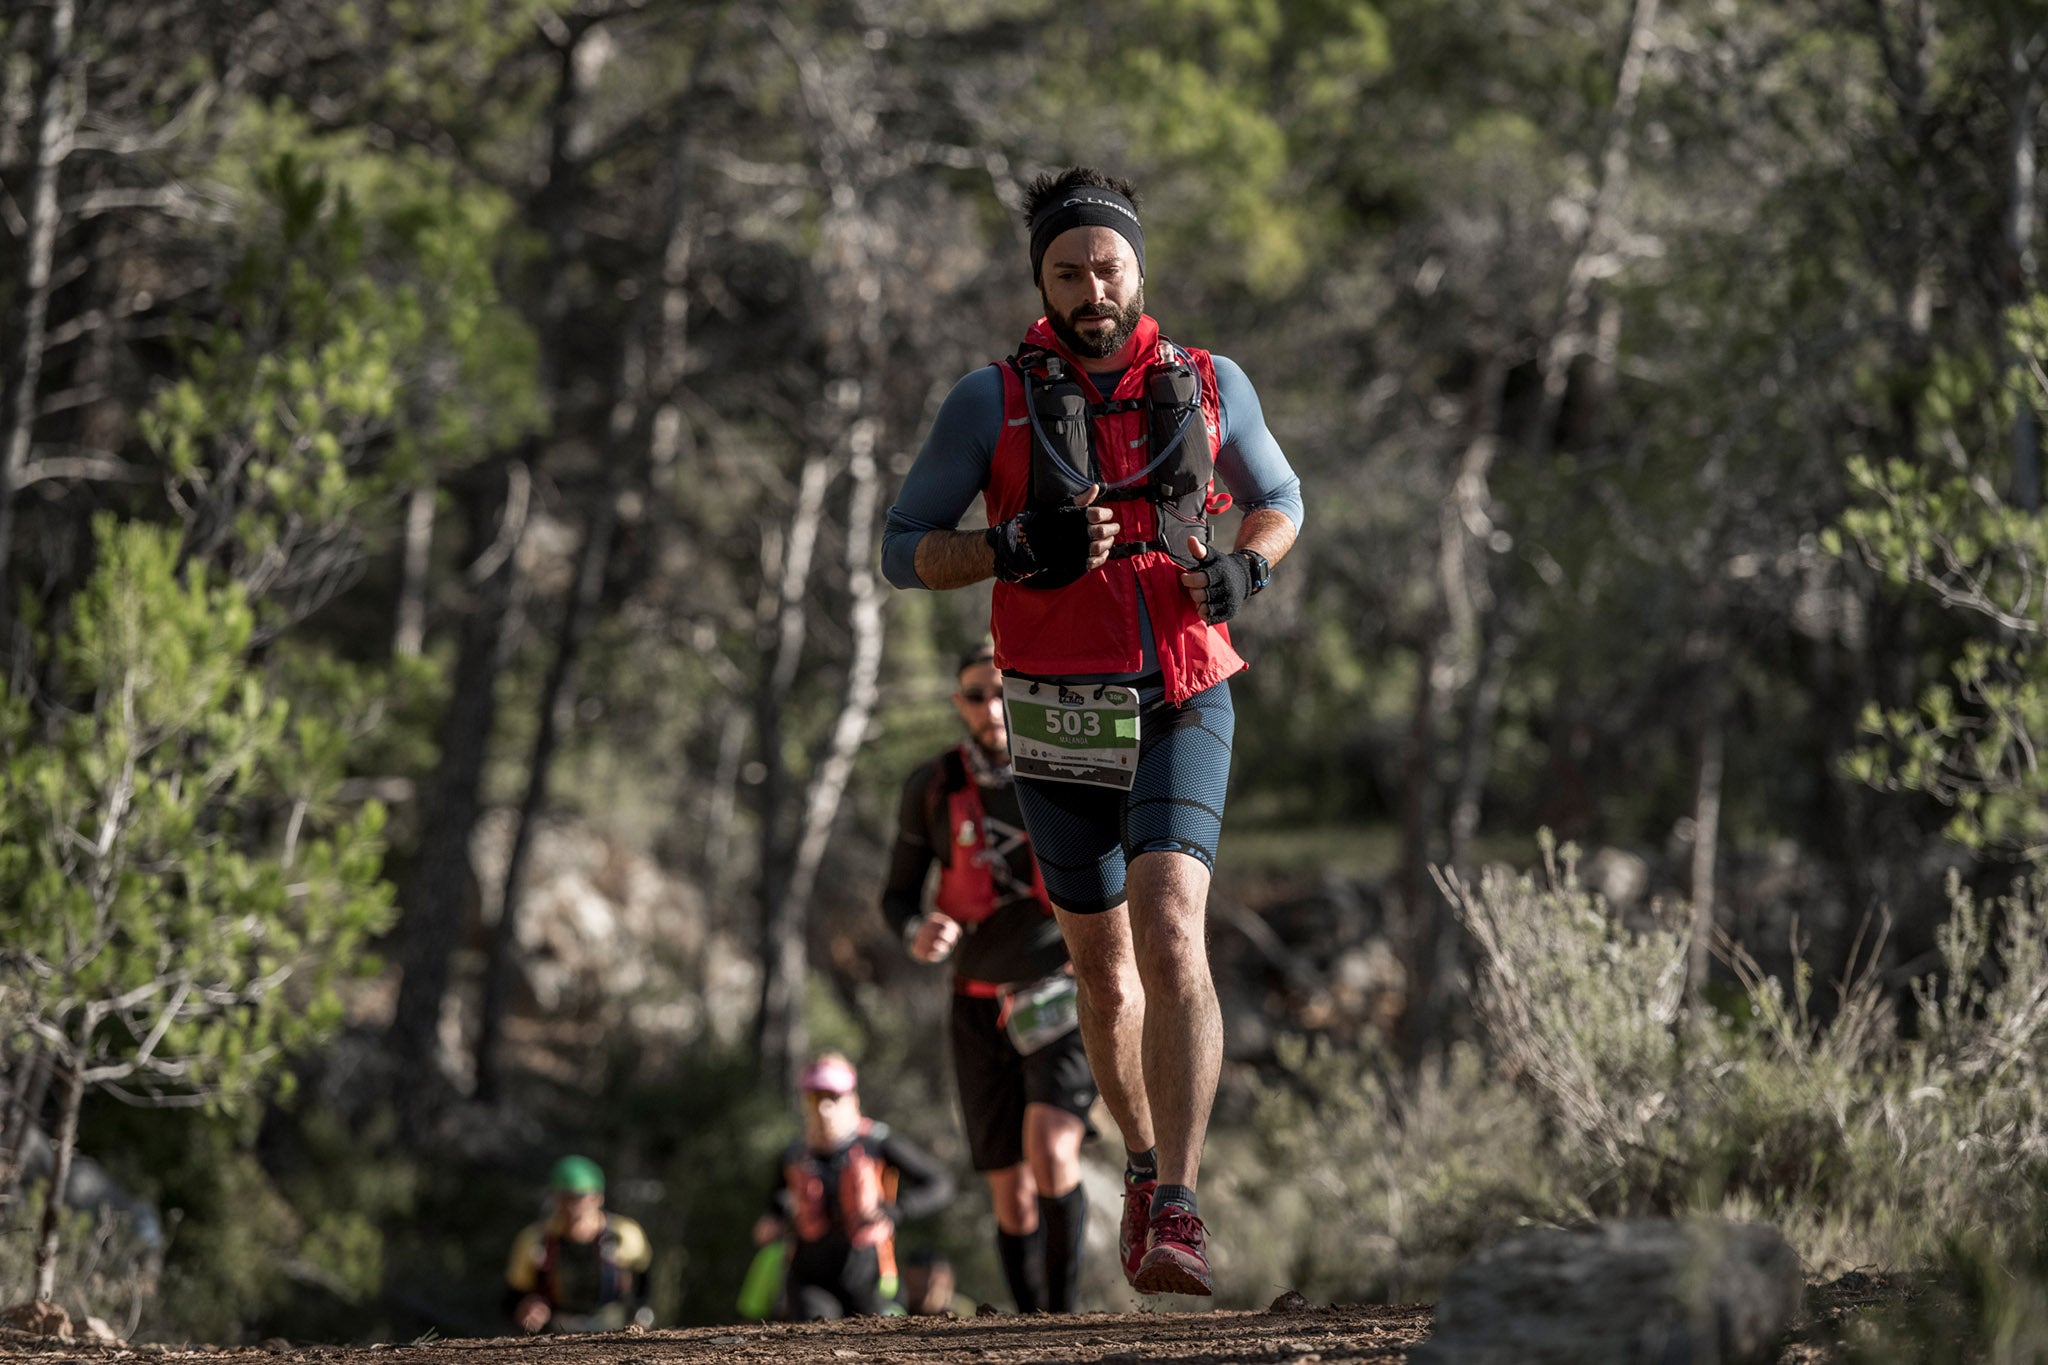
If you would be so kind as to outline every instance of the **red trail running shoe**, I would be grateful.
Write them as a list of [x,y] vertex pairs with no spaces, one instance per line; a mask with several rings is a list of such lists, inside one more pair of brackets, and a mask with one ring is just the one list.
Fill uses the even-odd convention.
[[1148,1248],[1140,1261],[1132,1283],[1141,1294],[1172,1293],[1207,1296],[1213,1293],[1213,1280],[1203,1249],[1205,1228],[1198,1217],[1172,1205],[1150,1220],[1147,1237]]
[[1135,1285],[1140,1261],[1147,1252],[1151,1202],[1157,1180],[1135,1181],[1126,1173],[1123,1209],[1118,1242],[1120,1258],[1127,1281]]

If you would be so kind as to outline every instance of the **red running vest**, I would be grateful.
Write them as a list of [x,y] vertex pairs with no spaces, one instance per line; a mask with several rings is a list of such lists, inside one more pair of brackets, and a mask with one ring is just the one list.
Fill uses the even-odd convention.
[[[995,911],[997,894],[992,870],[984,857],[987,847],[985,811],[963,744],[939,764],[934,781],[943,785],[956,762],[964,779],[961,785],[942,792],[946,806],[946,850],[934,902],[936,909],[963,925],[976,925]],[[1034,857],[1032,861],[1032,892],[1048,918],[1054,913]]]
[[[1138,601],[1141,593],[1152,623],[1167,699],[1176,705],[1247,667],[1230,642],[1227,627],[1206,623],[1178,579],[1183,570],[1165,552],[1153,550],[1110,561],[1063,588],[1043,590],[997,581],[990,612],[996,666],[1004,671],[1051,677],[1135,673],[1143,662]],[[1012,366],[1003,363],[1004,419],[983,498],[991,526],[1025,511],[1030,485],[1033,435],[1026,410],[1022,380]],[[1134,332],[1136,362],[1125,372],[1113,393],[1102,396],[1080,361],[1060,343],[1043,317],[1030,327],[1024,342],[1063,355],[1092,402],[1144,398],[1148,371],[1165,356],[1157,322],[1147,314]],[[1097,456],[1105,484],[1136,475],[1151,460],[1146,411],[1141,408],[1094,417]],[[1212,454],[1220,451],[1220,413],[1214,366],[1208,351],[1180,348],[1200,376],[1202,414]],[[1114,503],[1120,542],[1148,542],[1158,535],[1156,510],[1148,498]]]
[[[854,1247],[887,1246],[894,1230],[881,1216],[882,1205],[895,1197],[896,1175],[870,1148],[870,1140],[881,1136],[872,1120],[864,1118],[841,1163],[836,1194],[840,1225]],[[785,1156],[784,1178],[791,1200],[792,1220],[799,1240],[812,1243],[823,1240],[832,1229],[823,1176],[832,1155],[810,1153],[799,1140]],[[894,1273],[892,1263],[884,1265],[884,1273]]]

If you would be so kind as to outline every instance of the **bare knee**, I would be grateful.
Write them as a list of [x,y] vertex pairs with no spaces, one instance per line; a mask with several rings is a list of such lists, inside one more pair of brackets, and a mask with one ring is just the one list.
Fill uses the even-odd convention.
[[1127,910],[1121,905],[1101,914],[1081,916],[1060,911],[1059,920],[1080,989],[1082,1006],[1099,1021],[1111,1022],[1142,1010],[1142,985],[1136,964]]
[[1210,978],[1206,925],[1200,910],[1181,907],[1162,907],[1158,923],[1149,926],[1140,943],[1135,966],[1142,989],[1149,993],[1162,992],[1176,995],[1208,985]]
[[1037,1227],[1037,1186],[1028,1163],[1020,1164],[986,1173],[993,1208],[999,1228],[1003,1231],[1015,1235],[1027,1235]]
[[1039,1194],[1052,1198],[1063,1197],[1080,1182],[1080,1151],[1087,1127],[1081,1118],[1055,1106],[1033,1101],[1025,1110],[1025,1140],[1026,1162]]
[[1142,1013],[1144,996],[1143,982],[1136,961],[1128,956],[1111,961],[1086,964],[1077,961],[1075,965],[1082,1005],[1099,1021],[1112,1024],[1131,1015]]

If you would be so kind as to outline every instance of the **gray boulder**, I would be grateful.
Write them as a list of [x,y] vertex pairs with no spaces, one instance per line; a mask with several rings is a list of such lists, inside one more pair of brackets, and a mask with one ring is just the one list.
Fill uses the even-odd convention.
[[1688,1220],[1613,1220],[1570,1227],[1526,1229],[1469,1258],[1454,1271],[1437,1303],[1433,1336],[1408,1354],[1412,1365],[1731,1365],[1769,1361],[1799,1309],[1803,1283],[1797,1256],[1775,1228],[1705,1218]]

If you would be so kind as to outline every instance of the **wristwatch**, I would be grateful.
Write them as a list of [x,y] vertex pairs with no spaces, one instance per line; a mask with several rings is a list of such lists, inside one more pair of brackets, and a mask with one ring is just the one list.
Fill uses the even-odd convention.
[[1271,578],[1271,566],[1266,557],[1251,549],[1239,549],[1233,552],[1244,557],[1251,571],[1248,595],[1255,595],[1266,587]]

